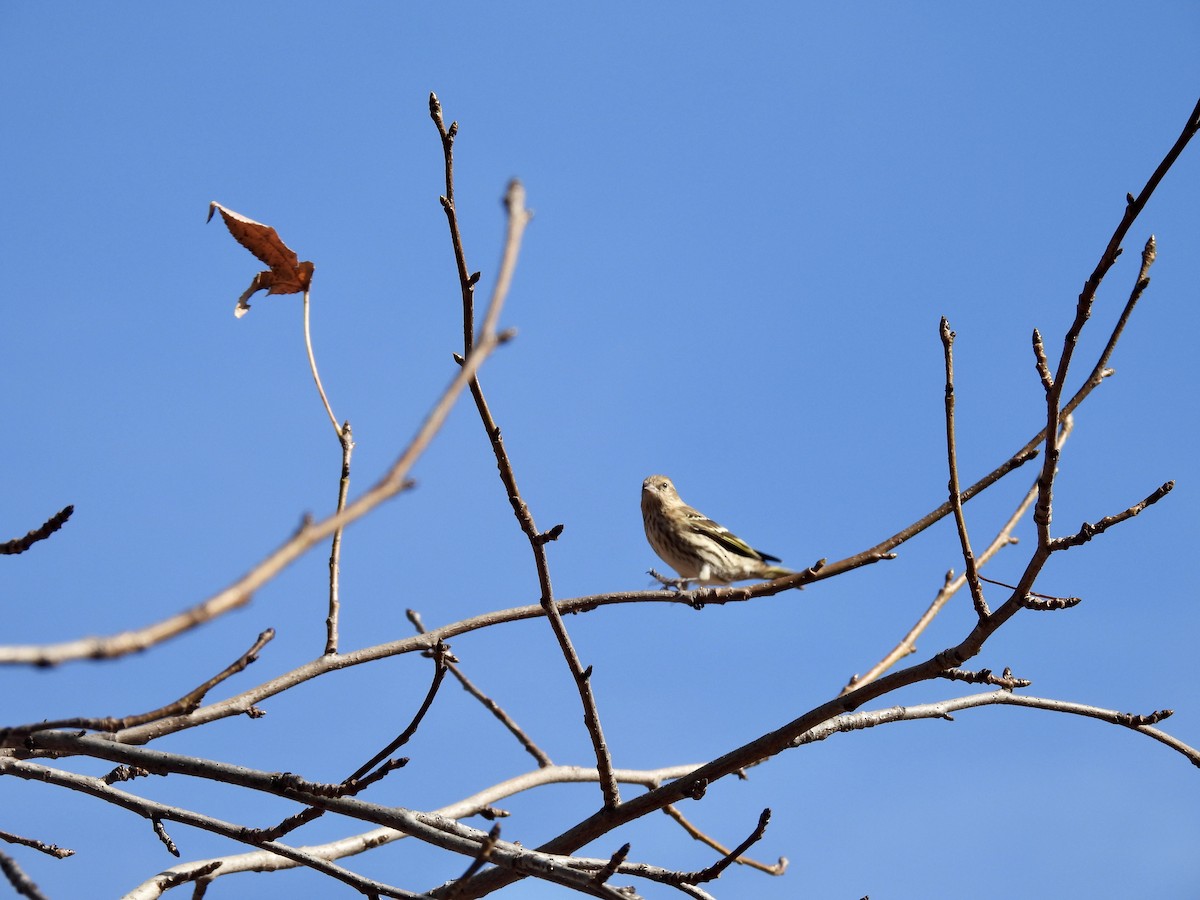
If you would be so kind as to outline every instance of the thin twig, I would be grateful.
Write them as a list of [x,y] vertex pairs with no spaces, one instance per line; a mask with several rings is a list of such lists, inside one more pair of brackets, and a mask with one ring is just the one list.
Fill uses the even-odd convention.
[[433,702],[444,680],[448,662],[454,658],[449,653],[448,646],[439,641],[432,652],[435,668],[434,675],[429,689],[421,705],[406,728],[382,749],[345,780],[352,783],[367,776],[373,769],[400,747],[406,744],[416,732]]
[[151,815],[150,819],[154,832],[160,841],[173,856],[180,857],[180,852],[174,842],[166,831],[159,816]]
[[34,839],[28,838],[5,831],[0,831],[0,840],[9,843],[25,846],[59,859],[66,858],[75,854],[74,850],[66,849]]
[[[1107,344],[1084,383],[1061,408],[1057,420],[1059,429],[1095,388],[1113,373],[1108,364],[1140,295],[1148,282],[1145,272],[1154,259],[1155,243],[1152,235],[1143,252],[1143,264],[1134,291],[1111,332]],[[963,503],[968,501],[1016,468],[1038,455],[1038,447],[1046,440],[1049,429],[1043,428],[1006,461],[962,492]],[[1165,173],[1200,126],[1200,103],[1199,101],[1184,131],[1146,185],[1135,204],[1139,212]],[[948,502],[863,553],[876,553],[890,551],[926,529],[952,511]],[[842,563],[832,564],[826,578],[842,573]],[[1117,231],[1123,236],[1132,222],[1123,220]],[[1063,390],[1060,382],[1053,387],[1058,391]],[[1127,219],[1133,206],[1128,206],[1125,215]]]
[[[478,793],[436,810],[431,814],[449,819],[459,819],[477,814],[503,799],[550,784],[585,783],[599,782],[596,769],[573,766],[553,766],[536,769],[491,786]],[[173,866],[170,872],[182,882],[199,876],[198,872],[216,866],[222,876],[244,872],[253,872],[297,867],[299,863],[274,856],[264,851],[252,851],[222,857],[216,860],[197,860]],[[304,851],[328,860],[339,859],[369,850],[375,847],[410,837],[406,834],[385,826],[318,845],[303,847]],[[616,775],[623,783],[654,787],[670,779],[681,777],[697,767],[693,764],[653,770],[617,770]],[[129,900],[147,900],[160,896],[156,886],[166,875],[161,873],[128,893]]]
[[489,832],[487,838],[481,845],[475,857],[456,883],[452,883],[449,888],[442,896],[447,900],[452,900],[456,892],[453,884],[461,883],[479,871],[489,860],[492,851],[500,837],[501,827],[498,822]]
[[[601,724],[590,679],[591,668],[585,669],[579,659],[554,598],[545,545],[559,536],[563,527],[557,526],[544,533],[538,530],[531,512],[520,494],[512,464],[478,378],[471,380],[470,390],[494,454],[501,479],[519,525],[531,544],[541,593],[540,601],[571,672],[584,709],[584,721],[596,755],[605,805],[611,807],[620,802],[619,787],[612,775],[613,765]],[[473,348],[473,289],[478,276],[469,275],[453,199],[453,141],[457,131],[456,121],[448,130],[445,126],[440,103],[435,94],[430,95],[431,116],[438,130],[445,160],[446,192],[441,198],[451,235],[462,296],[464,324],[464,356]],[[506,192],[505,203],[508,214],[508,234],[503,249],[494,291],[507,294],[515,268],[522,235],[532,215],[526,210],[524,187],[514,178]],[[480,331],[480,341],[496,336],[499,308],[494,302],[486,312]]]
[[342,430],[333,412],[320,378],[317,367],[311,338],[310,319],[310,291],[306,289],[303,294],[303,320],[305,343],[308,359],[312,376],[322,402],[335,432],[340,438]]
[[[700,830],[683,815],[674,804],[669,804],[661,810],[672,818],[693,838],[705,844],[723,855],[729,855],[731,850]],[[789,862],[785,857],[780,857],[776,864],[766,864],[757,860],[739,854],[735,861],[742,865],[755,869],[774,876],[782,875],[787,869]]]
[[606,882],[617,872],[619,868],[626,860],[631,850],[631,844],[627,842],[620,847],[614,853],[604,867],[595,873],[593,880],[598,884],[602,884]]
[[1160,500],[1173,490],[1176,482],[1170,481],[1163,484],[1143,500],[1114,515],[1107,516],[1094,523],[1084,522],[1078,532],[1070,536],[1052,539],[1050,546],[1051,551],[1058,551],[1081,545],[1089,541],[1095,536],[1101,534],[1111,527],[1126,521]]
[[446,193],[440,198],[447,217],[462,294],[463,318],[463,344],[468,353],[474,344],[474,311],[473,292],[479,276],[468,274],[461,232],[458,226],[454,195],[453,156],[453,144],[458,131],[458,121],[453,121],[449,127],[445,126],[440,102],[435,93],[431,92],[429,102],[431,116],[437,128],[442,143],[445,174]]
[[1155,728],[1154,724],[1170,716],[1172,710],[1157,710],[1149,715],[1138,715],[1072,702],[1019,694],[1004,686],[998,690],[985,692],[933,703],[899,706],[850,713],[833,718],[806,732],[794,741],[796,746],[824,740],[834,735],[896,722],[926,719],[952,720],[952,713],[986,705],[1010,705],[1090,718],[1137,731],[1179,753],[1195,766],[1200,767],[1200,748],[1193,747]]
[[[1082,602],[1082,597],[1062,597],[1031,591],[1026,593],[1022,601],[1024,608],[1035,610],[1057,610],[1073,607]],[[981,580],[1016,591],[1017,587],[1008,583],[980,576]]]
[[[539,765],[544,767],[553,765],[552,760],[524,731],[505,711],[499,704],[480,690],[462,671],[458,664],[449,661],[448,668],[451,674],[455,676],[466,691],[488,709],[517,739],[525,750],[532,755]],[[426,634],[426,629],[419,613],[409,608],[405,614],[419,634]]]
[[22,537],[5,542],[0,543],[0,555],[13,555],[22,553],[28,550],[33,544],[46,539],[62,527],[74,512],[74,505],[68,505],[56,513],[39,527],[30,531]]
[[[344,527],[336,530],[333,535],[329,563],[329,604],[326,624],[327,628],[326,655],[332,655],[338,653],[340,602],[339,595],[340,573],[340,553]],[[349,490],[351,457],[355,446],[350,422],[346,420],[339,431],[339,440],[342,452],[341,474],[339,485],[336,513],[341,513],[345,506]]]
[[750,835],[731,851],[727,851],[721,859],[704,869],[689,873],[680,873],[680,882],[694,885],[717,879],[733,862],[740,861],[742,854],[763,837],[771,815],[771,810],[767,807],[761,813],[756,826]]
[[[100,779],[50,768],[23,761],[0,759],[0,773],[34,781],[48,783],[93,796],[139,815],[157,824],[156,831],[160,829],[162,821],[173,821],[256,846],[347,883],[362,893],[408,900],[418,900],[419,895],[360,876],[313,854],[277,842],[255,840],[254,830],[212,817],[137,796],[110,786]],[[101,743],[112,744],[95,737]]]
[[1117,343],[1132,313],[1150,280],[1148,273],[1156,258],[1156,240],[1152,233],[1143,247],[1140,270],[1133,289],[1111,334],[1104,350],[1098,359],[1089,378],[1089,382],[1098,383],[1111,372],[1108,365]]
[[978,576],[976,560],[971,547],[964,515],[959,483],[954,414],[955,410],[955,396],[953,358],[953,342],[956,334],[950,329],[947,318],[943,316],[940,321],[940,334],[944,349],[945,375],[945,415],[949,478],[950,502],[953,510],[965,566],[965,573],[976,612],[981,620],[990,614]]
[[[1054,447],[1054,433],[1060,414],[1060,399],[1079,336],[1090,315],[1100,283],[1115,263],[1126,235],[1161,180],[1200,128],[1200,101],[1198,101],[1175,143],[1152,174],[1137,197],[1129,196],[1124,213],[1092,273],[1085,282],[1078,298],[1075,318],[1065,334],[1062,351],[1052,385],[1046,392],[1047,425],[1045,431],[1046,450],[1042,471],[1042,491],[1033,515],[1038,528],[1040,546],[1048,550],[1051,542],[1050,525],[1052,518],[1053,474],[1057,466],[1058,454]],[[1148,245],[1149,256],[1144,252],[1139,284],[1146,278],[1145,272],[1153,261],[1153,243]],[[1107,347],[1102,359],[1106,361],[1111,349]]]
[[37,885],[23,870],[13,858],[4,853],[0,852],[0,870],[16,892],[30,900],[47,900],[46,896],[41,892]]
[[[1058,435],[1055,445],[1057,456],[1072,425],[1072,414],[1096,386],[1113,373],[1108,363],[1136,305],[1149,282],[1148,272],[1156,257],[1156,244],[1152,235],[1143,249],[1140,269],[1133,289],[1110,335],[1105,347],[1084,384],[1063,407],[1059,417]],[[930,608],[905,639],[882,661],[861,678],[854,678],[843,690],[843,694],[862,684],[873,681],[905,655],[915,650],[915,637],[920,634],[949,598],[965,582],[964,578],[954,580],[952,587],[948,577],[947,584],[935,599]],[[1054,377],[1050,375],[1039,331],[1034,330],[1034,347],[1039,377],[1048,393],[1055,385]],[[933,522],[950,504],[946,504],[914,525],[878,546],[890,547],[897,538],[911,536],[908,532],[915,528],[919,531]],[[1009,524],[1014,526],[1028,505],[1040,496],[1044,470],[1033,490]],[[1034,446],[1045,438],[1045,429],[1023,447],[1022,452],[1033,452]],[[1152,181],[1156,185],[1164,169],[1161,164]],[[964,499],[979,486],[981,482],[963,493]],[[1030,585],[1033,579],[1026,577],[1021,580]],[[1170,151],[1177,156],[1178,144]],[[1037,562],[1037,569],[1044,563],[1042,559]],[[1020,597],[1032,594],[1028,589]],[[1153,190],[1149,182],[1146,190]],[[1198,113],[1193,112],[1193,123]],[[1045,531],[1048,536],[1048,520]],[[1200,103],[1196,109],[1200,112]]]
[[[244,767],[117,743],[96,737],[65,732],[48,732],[30,738],[39,747],[139,766],[154,772],[186,774],[312,804],[341,815],[397,829],[440,848],[473,858],[487,833],[443,816],[359,800],[298,790],[296,779]],[[324,861],[314,862],[310,854],[276,842],[261,842],[256,830],[233,825],[180,808],[163,805],[113,788],[99,779],[70,773],[25,761],[0,757],[0,776],[12,775],[29,780],[50,783],[86,793],[149,818],[155,816],[208,830],[245,843],[256,844],[345,881],[349,873]],[[611,888],[591,884],[591,873],[603,863],[584,869],[574,866],[572,858],[530,850],[513,842],[498,841],[494,847],[492,861],[525,877],[534,876],[613,900],[624,900],[628,897]],[[387,896],[415,897],[409,892],[387,893]]]
[[[433,629],[422,635],[416,635],[334,656],[321,656],[237,695],[199,709],[185,717],[174,717],[124,731],[118,736],[122,741],[142,742],[232,716],[255,713],[257,704],[298,684],[320,677],[326,673],[408,653],[429,651],[437,639],[445,640],[505,623],[542,618],[546,609],[539,603],[508,609],[491,611]],[[604,606],[629,603],[661,603],[695,605],[700,591],[677,594],[648,590],[617,592],[557,600],[556,605],[563,614],[585,613]],[[747,602],[756,598],[773,595],[785,589],[776,582],[765,582],[749,586],[704,590],[704,603]],[[860,566],[872,561],[859,559]]]
[[[345,796],[355,794],[373,782],[379,780],[392,770],[403,766],[406,761],[387,760],[393,752],[408,742],[415,733],[435,698],[445,677],[449,660],[453,658],[450,654],[448,646],[438,641],[432,652],[435,665],[434,676],[425,698],[407,727],[383,748],[338,785],[328,785],[314,791],[312,784],[302,784],[293,778],[291,784],[296,790],[328,796]],[[276,840],[323,815],[324,809],[310,806],[269,828],[259,829],[259,834],[263,839]]]
[[207,693],[218,684],[243,670],[256,660],[263,647],[275,637],[274,629],[268,629],[260,634],[252,646],[236,660],[220,672],[172,703],[148,712],[122,717],[78,717],[0,728],[0,746],[13,746],[20,742],[24,737],[37,731],[53,729],[84,729],[105,732],[114,732],[161,720],[168,717],[187,715],[199,707]]
[[949,669],[939,673],[939,677],[947,680],[963,682],[973,684],[983,684],[1000,687],[1006,690],[1028,687],[1033,683],[1029,680],[1015,677],[1010,669],[1006,667],[1001,676],[997,676],[989,669],[974,671],[959,669]]
[[1039,331],[1035,326],[1032,336],[1032,344],[1035,356],[1036,367],[1044,389],[1047,393],[1053,386],[1053,377],[1050,372],[1042,338]]
[[[303,320],[305,344],[312,376],[320,397],[340,444],[342,452],[342,462],[337,505],[335,515],[343,512],[348,494],[351,456],[354,446],[349,420],[339,426],[322,384],[317,367],[311,338],[310,317],[310,291],[306,288],[303,293]],[[329,607],[326,621],[327,635],[325,650],[326,655],[336,654],[338,650],[339,616],[340,609],[339,590],[341,544],[344,527],[340,527],[333,532],[329,565]]]

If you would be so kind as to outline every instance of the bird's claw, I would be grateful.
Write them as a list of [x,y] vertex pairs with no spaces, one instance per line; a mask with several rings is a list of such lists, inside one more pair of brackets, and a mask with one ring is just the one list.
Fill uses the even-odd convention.
[[664,589],[671,590],[678,592],[687,590],[689,583],[687,579],[680,579],[670,578],[659,573],[655,569],[650,569],[647,574],[654,578]]

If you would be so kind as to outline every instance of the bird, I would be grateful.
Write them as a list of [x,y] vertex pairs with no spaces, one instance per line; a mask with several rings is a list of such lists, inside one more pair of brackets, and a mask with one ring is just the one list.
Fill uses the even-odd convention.
[[688,581],[696,581],[702,585],[727,585],[736,581],[751,579],[768,580],[796,573],[791,570],[770,564],[780,562],[779,558],[755,549],[727,529],[684,502],[670,478],[663,475],[653,475],[642,481],[641,506],[646,536],[651,547],[660,558],[681,576],[678,585],[686,589]]

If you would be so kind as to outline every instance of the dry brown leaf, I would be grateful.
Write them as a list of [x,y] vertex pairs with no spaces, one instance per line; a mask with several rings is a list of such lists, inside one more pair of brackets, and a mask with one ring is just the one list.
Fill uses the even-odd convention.
[[309,289],[315,265],[309,261],[300,262],[296,253],[283,242],[273,227],[248,218],[213,201],[211,202],[207,221],[211,221],[214,212],[219,211],[230,233],[236,240],[269,268],[255,276],[249,287],[238,299],[235,316],[239,318],[249,310],[248,298],[260,290],[266,290],[267,294],[281,294],[300,293]]

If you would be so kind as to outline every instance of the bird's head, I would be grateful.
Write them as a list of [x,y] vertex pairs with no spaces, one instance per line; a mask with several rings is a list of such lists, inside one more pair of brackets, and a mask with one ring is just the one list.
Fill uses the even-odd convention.
[[653,475],[643,480],[642,491],[642,500],[652,499],[660,503],[679,502],[679,495],[672,481],[664,475]]

